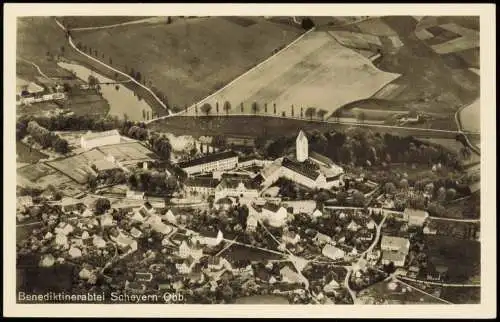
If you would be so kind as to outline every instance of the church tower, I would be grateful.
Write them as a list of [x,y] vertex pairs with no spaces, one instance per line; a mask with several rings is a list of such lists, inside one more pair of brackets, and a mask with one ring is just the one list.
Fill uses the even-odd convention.
[[301,130],[298,135],[296,139],[296,157],[299,162],[303,162],[307,160],[308,158],[308,140],[304,132]]

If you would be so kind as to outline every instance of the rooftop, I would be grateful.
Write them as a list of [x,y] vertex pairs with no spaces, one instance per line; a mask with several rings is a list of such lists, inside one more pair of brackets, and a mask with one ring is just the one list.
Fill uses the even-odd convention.
[[219,183],[219,180],[211,178],[205,177],[195,177],[191,178],[188,178],[185,183],[186,186],[197,187],[215,188]]
[[389,261],[393,262],[404,261],[406,256],[404,253],[391,251],[383,251],[382,254],[382,258]]
[[317,172],[307,164],[305,163],[300,163],[287,158],[283,158],[282,166],[287,168],[301,175],[313,180],[316,180],[320,174]]
[[268,202],[267,202],[263,205],[262,209],[263,208],[270,211],[275,212],[277,212],[281,207],[278,205]]
[[245,188],[246,189],[251,190],[259,188],[255,184],[251,178],[236,178],[226,177],[225,179],[224,177],[220,183],[221,188],[234,189],[239,188],[237,187],[241,184],[242,182]]
[[309,157],[316,160],[326,164],[329,165],[334,165],[334,162],[329,158],[321,154],[314,151],[310,151],[309,153]]
[[178,163],[177,165],[182,168],[187,168],[203,164],[209,163],[226,159],[233,158],[239,156],[233,151],[224,151],[226,152],[217,153],[208,155],[195,159]]
[[383,236],[381,242],[381,246],[384,247],[396,247],[400,249],[400,250],[404,250],[408,251],[409,241],[408,239],[399,237],[389,236]]
[[428,217],[428,213],[425,211],[420,209],[406,208],[405,207],[404,214],[406,215],[414,217],[419,217],[424,218]]
[[102,132],[90,132],[84,135],[83,134],[83,139],[88,140],[98,139],[101,138],[111,136],[120,136],[119,131],[115,129],[113,130],[106,131]]

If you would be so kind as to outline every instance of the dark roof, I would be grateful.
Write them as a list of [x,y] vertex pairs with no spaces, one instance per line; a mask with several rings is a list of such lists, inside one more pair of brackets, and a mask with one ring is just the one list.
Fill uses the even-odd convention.
[[219,180],[209,177],[194,177],[192,178],[188,178],[185,183],[186,186],[201,187],[214,188],[219,184]]
[[241,162],[253,160],[263,160],[263,158],[262,157],[254,156],[247,156],[239,158],[240,163]]
[[178,163],[177,165],[182,168],[187,168],[203,164],[212,162],[226,159],[235,157],[239,156],[233,151],[227,151],[219,153],[213,154],[208,155],[195,159]]
[[220,198],[222,199],[217,200],[216,204],[228,204],[232,205],[232,200],[230,198],[226,197],[224,198]]
[[287,158],[284,158],[282,162],[282,166],[287,168],[293,171],[310,179],[315,180],[319,177],[319,173],[317,172],[305,163],[300,163]]
[[260,173],[252,179],[253,183],[256,187],[259,187],[264,181],[265,180],[263,176]]
[[329,158],[321,154],[314,151],[310,151],[309,153],[309,157],[313,159],[317,160],[326,164],[331,165],[335,163]]

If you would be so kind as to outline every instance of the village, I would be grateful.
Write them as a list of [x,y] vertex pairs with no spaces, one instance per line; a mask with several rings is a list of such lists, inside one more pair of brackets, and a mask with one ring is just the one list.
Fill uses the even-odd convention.
[[[351,172],[310,148],[308,134],[299,130],[292,152],[275,159],[270,159],[227,149],[212,150],[173,164],[158,161],[153,152],[140,142],[123,137],[117,130],[85,134],[72,140],[76,150],[71,157],[51,159],[46,166],[86,187],[69,195],[68,185],[53,187],[55,180],[46,180],[46,189],[31,188],[38,179],[35,175],[18,193],[17,223],[26,231],[26,237],[18,242],[19,266],[27,258],[37,258],[34,265],[46,268],[68,265],[76,268],[70,279],[70,289],[84,291],[93,290],[139,294],[154,294],[167,291],[182,294],[187,303],[238,303],[239,298],[262,295],[276,295],[291,303],[357,303],[356,293],[374,284],[390,279],[427,283],[453,283],[447,273],[451,267],[430,263],[424,236],[459,235],[464,239],[479,240],[479,225],[477,221],[449,222],[430,216],[423,206],[437,198],[457,198],[457,193],[438,191],[428,184],[419,191],[402,178],[400,186],[378,183],[366,173]],[[402,210],[396,203],[402,192],[411,200]],[[433,172],[443,166],[433,165]]]

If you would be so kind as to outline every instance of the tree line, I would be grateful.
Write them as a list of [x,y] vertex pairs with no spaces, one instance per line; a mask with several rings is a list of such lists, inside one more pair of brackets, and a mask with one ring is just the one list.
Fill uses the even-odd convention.
[[[21,123],[18,129],[24,136],[29,134],[33,139],[36,142],[41,145],[43,149],[49,148],[53,148],[56,152],[60,153],[65,154],[71,151],[71,150],[67,141],[63,139],[58,135],[52,132],[41,126],[35,121],[30,121],[27,123]],[[25,129],[21,128],[26,125]],[[15,134],[19,134],[19,132]]]

